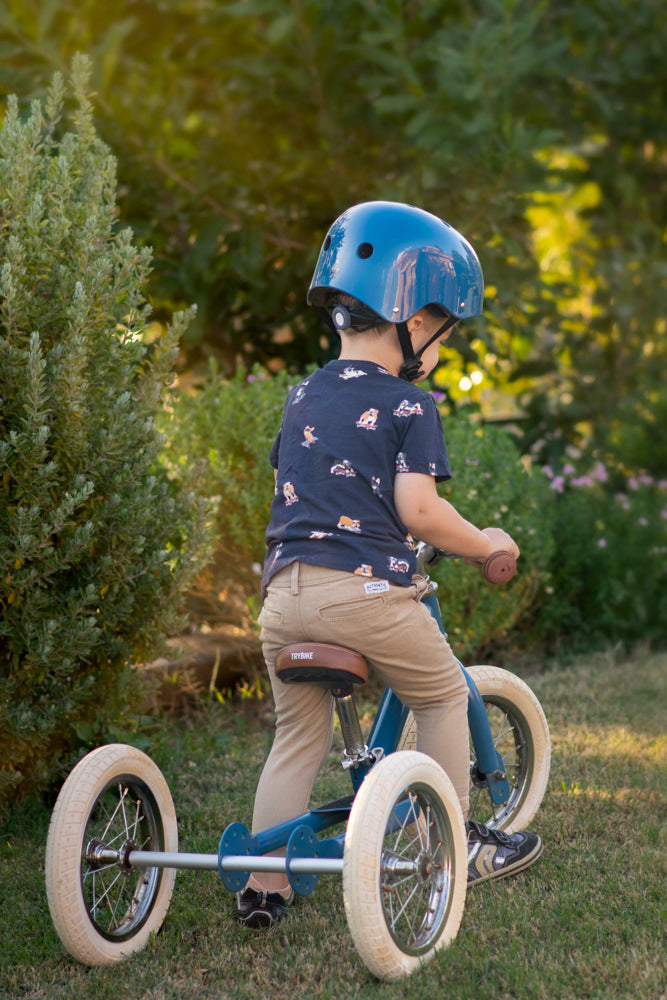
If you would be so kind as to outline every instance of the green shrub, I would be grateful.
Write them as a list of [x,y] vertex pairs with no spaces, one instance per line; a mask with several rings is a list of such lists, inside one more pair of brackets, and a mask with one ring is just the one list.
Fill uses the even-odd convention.
[[133,247],[131,233],[116,226],[115,161],[95,135],[87,93],[87,62],[78,58],[73,71],[74,108],[69,132],[63,124],[64,84],[56,75],[43,110],[37,101],[23,121],[15,97],[10,100],[0,139],[0,666],[0,807],[12,798],[40,789],[59,772],[63,756],[79,743],[96,743],[132,704],[135,676],[129,665],[153,654],[160,635],[177,628],[179,595],[197,567],[204,536],[202,508],[182,488],[171,485],[156,458],[164,440],[154,426],[185,317],[181,316],[149,357],[140,336],[147,315],[141,292],[151,255]]
[[618,643],[629,644],[641,641],[664,643],[667,633],[667,589],[665,577],[665,558],[667,554],[667,481],[641,474],[630,475],[597,460],[589,471],[581,475],[569,464],[557,476],[548,468],[553,491],[557,499],[554,532],[556,547],[552,564],[551,593],[535,625],[536,632],[551,642],[581,649]]
[[[199,581],[197,608],[205,618],[207,612],[218,619],[240,613],[238,601],[249,602],[253,614],[257,613],[261,566],[265,553],[264,538],[275,483],[267,455],[279,427],[290,378],[284,373],[271,377],[257,367],[250,374],[240,369],[231,381],[221,379],[213,363],[208,376],[193,396],[182,396],[160,425],[167,431],[168,443],[163,454],[173,473],[203,459],[206,467],[199,485],[206,495],[219,497],[216,560]],[[550,514],[554,498],[541,471],[527,472],[508,433],[496,428],[484,429],[464,417],[446,419],[445,432],[454,470],[454,480],[441,489],[469,519],[480,526],[501,525],[516,537],[522,551],[519,575],[507,588],[491,587],[475,569],[446,562],[434,571],[451,637],[461,657],[491,641],[520,618],[547,580],[546,572],[551,552]],[[208,603],[202,597],[207,587],[211,592]],[[223,606],[215,605],[216,594]]]
[[199,466],[198,492],[217,503],[216,544],[213,560],[204,570],[192,595],[191,606],[193,617],[219,621],[226,619],[239,624],[244,620],[248,601],[255,607],[265,550],[264,538],[274,491],[274,476],[269,460],[269,451],[280,426],[285,398],[292,383],[285,371],[272,376],[257,366],[249,373],[241,367],[230,380],[221,377],[216,363],[212,358],[207,376],[192,395],[182,394],[160,418],[160,428],[165,431],[167,442],[162,457],[172,476],[191,475],[194,468]]
[[552,524],[554,512],[554,499],[547,480],[539,468],[533,468],[522,460],[512,439],[506,431],[493,425],[482,425],[463,415],[444,417],[443,422],[453,478],[439,487],[439,493],[453,504],[463,516],[479,527],[498,526],[509,532],[518,544],[521,552],[516,578],[505,586],[494,586],[486,582],[478,569],[446,560],[436,566],[431,575],[438,583],[438,593],[444,625],[455,653],[464,660],[487,650],[519,624],[540,599],[549,583],[550,560],[553,549]]

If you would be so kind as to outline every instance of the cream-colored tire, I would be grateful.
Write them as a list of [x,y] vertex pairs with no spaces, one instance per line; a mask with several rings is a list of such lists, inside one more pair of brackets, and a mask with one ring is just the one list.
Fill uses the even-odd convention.
[[[46,886],[48,903],[54,926],[65,948],[81,963],[92,966],[115,963],[145,946],[151,934],[160,929],[172,896],[176,869],[131,869],[124,858],[133,849],[175,852],[178,847],[177,823],[171,794],[161,771],[148,756],[136,748],[121,744],[110,744],[92,751],[78,763],[63,785],[52,814],[46,846]],[[116,861],[100,858],[104,849],[119,853]]]
[[[510,798],[499,807],[492,802],[486,782],[480,782],[477,776],[477,760],[471,740],[471,789],[469,818],[483,823],[492,828],[510,832],[525,829],[537,813],[546,790],[550,771],[551,749],[549,727],[540,703],[527,684],[513,673],[498,667],[486,665],[467,668],[484,702],[495,746],[501,756],[510,785]],[[411,749],[416,746],[416,724],[411,712],[404,726],[398,749]]]
[[420,752],[393,753],[379,762],[368,774],[355,797],[345,835],[343,890],[346,916],[354,944],[367,967],[378,979],[393,980],[411,974],[456,937],[464,910],[467,885],[467,848],[461,808],[450,780],[436,762]]

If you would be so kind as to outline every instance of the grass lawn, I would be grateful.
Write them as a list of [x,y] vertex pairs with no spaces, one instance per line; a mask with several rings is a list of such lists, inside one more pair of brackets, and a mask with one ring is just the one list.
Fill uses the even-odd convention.
[[[585,1000],[656,1000],[667,997],[666,902],[667,759],[666,710],[667,656],[638,653],[630,658],[602,655],[524,675],[543,704],[553,735],[551,784],[533,826],[547,846],[538,865],[513,879],[482,885],[469,893],[459,938],[420,973],[399,983],[381,984],[370,975],[355,952],[345,921],[339,877],[322,877],[315,893],[302,899],[286,921],[267,935],[238,928],[232,899],[213,872],[179,872],[172,902],[162,930],[143,952],[118,966],[88,969],[77,964],[63,951],[49,919],[43,877],[49,807],[37,799],[16,806],[0,829],[0,998],[10,1000],[216,1000],[220,998],[396,998],[464,1000]],[[221,831],[234,820],[249,824],[255,782],[271,740],[267,710],[214,704],[184,722],[160,721],[151,729],[151,754],[167,776],[177,808],[181,850],[215,853]],[[320,780],[318,799],[345,793],[345,779],[334,753]]]

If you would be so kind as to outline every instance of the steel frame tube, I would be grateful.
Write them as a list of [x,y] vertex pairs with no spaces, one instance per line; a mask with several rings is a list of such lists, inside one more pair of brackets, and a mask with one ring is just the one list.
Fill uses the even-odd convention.
[[[131,867],[177,868],[197,870],[219,870],[219,855],[205,854],[155,852],[134,850],[129,853],[127,861]],[[237,855],[225,855],[220,865],[224,871],[246,871],[287,873],[287,863],[284,857]],[[343,860],[338,858],[319,858],[305,857],[291,859],[289,866],[290,872],[308,874],[343,874]]]

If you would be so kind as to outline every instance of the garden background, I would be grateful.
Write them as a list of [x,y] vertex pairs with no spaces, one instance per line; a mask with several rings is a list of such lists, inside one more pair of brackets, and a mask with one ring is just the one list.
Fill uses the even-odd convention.
[[[31,758],[38,731],[46,758],[105,739],[134,697],[129,665],[159,656],[158,636],[181,631],[172,615],[185,592],[191,629],[249,629],[254,618],[271,483],[266,457],[288,384],[336,352],[304,298],[321,240],[331,220],[352,202],[383,197],[418,203],[452,221],[477,247],[486,277],[485,317],[458,327],[431,381],[442,410],[455,476],[446,493],[477,523],[502,523],[516,533],[524,556],[512,589],[490,593],[471,569],[437,573],[452,633],[463,657],[502,647],[540,652],[665,639],[667,492],[665,286],[665,11],[659,2],[530,3],[490,0],[471,5],[435,2],[241,2],[120,0],[115,6],[49,1],[5,4],[0,12],[0,90],[17,96],[15,136],[5,118],[3,216],[3,573],[3,719]],[[137,425],[145,436],[141,477],[114,492],[126,455],[137,456]],[[91,469],[90,450],[100,452],[100,426],[114,438],[117,464]],[[26,775],[6,751],[0,768],[10,789],[31,787]],[[250,654],[226,680],[254,685],[256,659]],[[82,572],[83,550],[91,532],[99,539],[96,567]],[[97,254],[82,252],[91,215],[99,216]],[[119,357],[102,364],[100,350],[124,326]],[[64,155],[70,164],[67,180],[38,166]],[[144,365],[143,411],[134,414],[136,365]],[[70,89],[61,118],[52,82],[56,72]],[[53,709],[53,686],[65,682],[73,696]],[[35,98],[52,124],[27,124]],[[11,443],[13,432],[39,443],[39,455]],[[118,287],[108,289],[108,256],[125,261],[111,265]],[[33,761],[37,786],[52,770]],[[108,619],[94,638],[85,638],[93,620]],[[75,298],[81,282],[96,312]],[[214,520],[210,559],[204,522]],[[119,531],[136,537],[119,547]]]
[[[523,549],[519,575],[508,588],[491,590],[469,566],[437,569],[449,633],[463,658],[489,656],[534,665],[587,650],[665,645],[667,614],[667,389],[664,381],[667,161],[665,128],[667,12],[660,0],[592,0],[584,6],[558,0],[412,0],[289,0],[121,0],[105,7],[88,0],[6,0],[0,7],[0,473],[0,811],[33,794],[50,796],[74,760],[94,745],[119,738],[146,746],[154,715],[177,688],[198,702],[263,694],[254,621],[272,476],[266,459],[288,385],[336,352],[304,297],[329,222],[353,202],[382,197],[419,204],[451,221],[477,248],[487,281],[484,318],[458,326],[429,385],[439,402],[455,476],[444,492],[476,523],[503,523]],[[162,689],[146,693],[146,666],[160,658]]]

